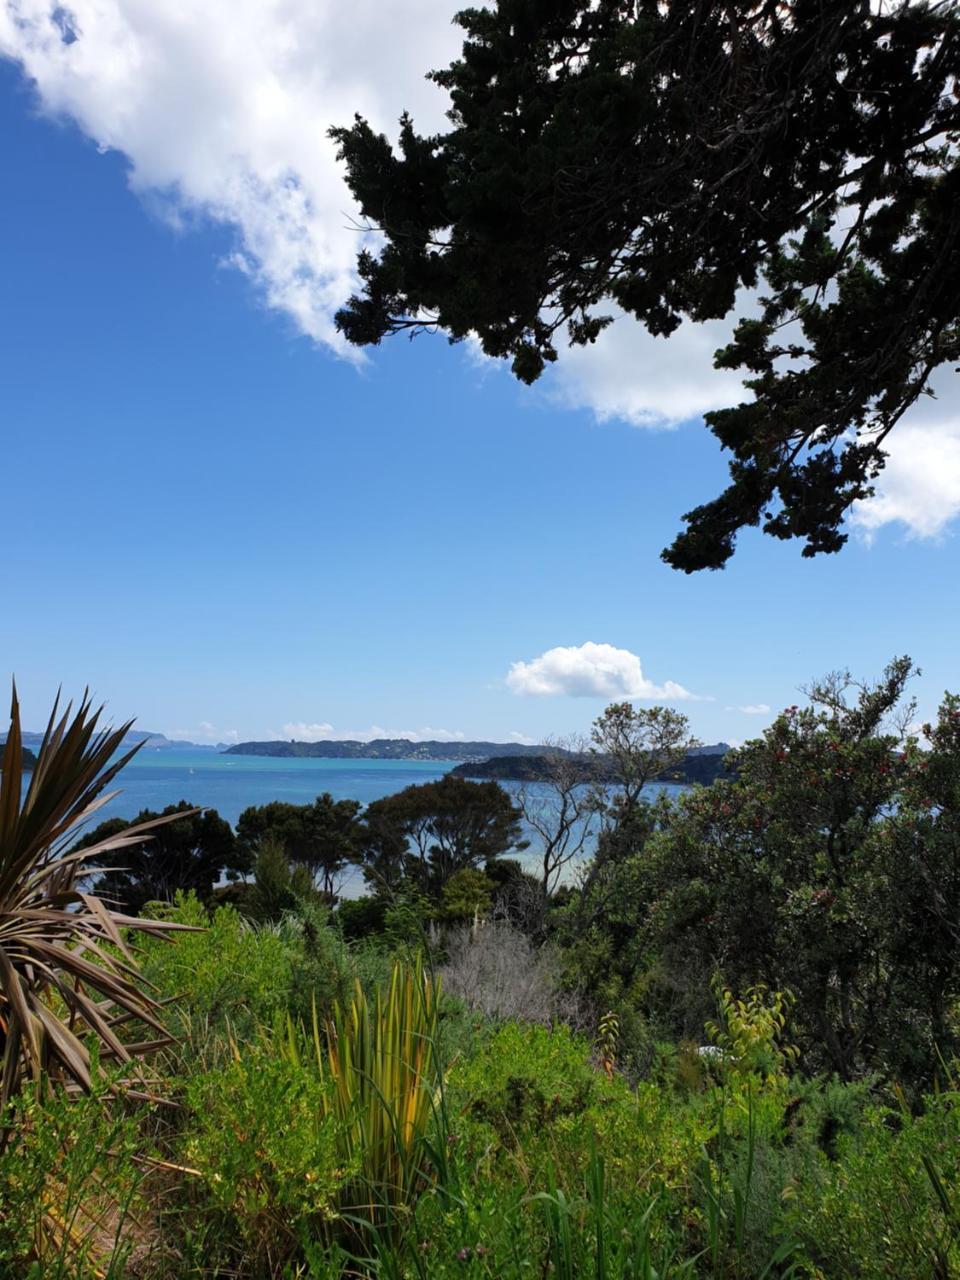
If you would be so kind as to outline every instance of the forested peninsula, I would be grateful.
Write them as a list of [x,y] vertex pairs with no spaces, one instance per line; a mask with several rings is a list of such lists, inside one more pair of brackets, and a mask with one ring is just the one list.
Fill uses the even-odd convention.
[[[549,782],[555,774],[554,760],[541,749],[539,753],[520,756],[498,755],[482,761],[460,763],[451,770],[451,775],[472,779],[529,782]],[[731,749],[722,743],[714,747],[688,754],[681,763],[663,771],[657,781],[692,785],[696,783],[708,785],[722,777],[733,777],[734,769],[726,763],[726,754]],[[581,770],[583,783],[615,784],[618,775],[615,763],[607,757],[584,754],[573,759],[573,763]]]

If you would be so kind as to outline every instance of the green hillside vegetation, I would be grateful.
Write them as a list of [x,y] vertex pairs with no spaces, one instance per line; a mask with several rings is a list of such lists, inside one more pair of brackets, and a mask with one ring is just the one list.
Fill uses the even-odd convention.
[[[550,782],[552,775],[552,762],[546,754],[532,754],[520,756],[494,756],[485,760],[456,765],[451,771],[454,776],[488,780],[530,782]],[[690,785],[697,783],[707,785],[729,773],[725,752],[707,754],[687,754],[682,762],[663,771],[658,780]],[[581,783],[585,785],[617,782],[617,768],[602,757],[578,754],[573,759],[578,769]]]
[[[46,741],[31,814],[22,811],[15,731],[5,750],[0,810],[0,881],[5,928],[0,986],[3,1061],[0,1140],[0,1275],[114,1280],[459,1277],[664,1277],[936,1280],[960,1274],[960,936],[960,698],[946,695],[937,720],[914,737],[905,658],[868,686],[834,675],[734,755],[735,774],[672,799],[646,800],[644,784],[690,749],[685,719],[674,712],[615,704],[593,725],[592,742],[617,768],[578,819],[596,822],[595,852],[574,883],[520,863],[531,821],[551,833],[524,789],[512,798],[494,782],[447,777],[367,807],[322,796],[313,804],[251,807],[235,831],[182,805],[132,823],[102,823],[72,855],[52,852],[116,771],[115,738],[93,737],[94,713],[85,703],[59,742]],[[535,793],[554,797],[554,850],[561,870],[568,775],[554,769]],[[369,891],[361,900],[339,900],[338,879],[351,864],[362,867]],[[98,867],[102,905],[85,893],[84,867]]]

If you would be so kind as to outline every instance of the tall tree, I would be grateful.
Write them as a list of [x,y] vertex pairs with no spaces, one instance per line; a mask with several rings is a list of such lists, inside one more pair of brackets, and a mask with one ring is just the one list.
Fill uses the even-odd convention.
[[683,762],[689,751],[699,744],[691,734],[687,716],[663,705],[640,709],[629,702],[609,704],[591,727],[592,752],[602,759],[614,790],[613,798],[606,806],[608,813],[617,820],[634,809],[641,799],[644,788]]
[[452,96],[449,132],[423,137],[402,117],[398,153],[362,119],[332,131],[362,212],[385,236],[380,252],[359,255],[363,290],[338,314],[337,325],[351,343],[378,343],[390,332],[440,329],[457,341],[475,332],[488,356],[511,358],[516,376],[531,383],[557,355],[558,339],[592,343],[618,312],[638,319],[654,336],[673,333],[685,317],[698,322],[743,311],[742,290],[760,290],[715,360],[719,367],[745,370],[750,394],[741,404],[704,415],[711,430],[730,455],[730,484],[721,495],[686,514],[687,527],[663,556],[685,572],[724,565],[743,526],[758,525],[777,538],[803,540],[803,555],[837,551],[845,541],[842,520],[854,501],[867,495],[884,462],[883,443],[904,413],[926,390],[933,370],[960,357],[960,13],[954,0],[667,0],[498,0],[457,16],[466,36],[461,59],[431,77]]
[[283,847],[290,862],[306,868],[321,891],[330,899],[335,896],[340,875],[357,854],[362,836],[358,816],[362,805],[353,800],[335,800],[330,793],[321,793],[312,804],[298,805],[277,801],[245,809],[238,820],[237,833],[239,845],[255,858],[266,841],[277,842]]
[[[105,853],[95,864],[105,872],[95,880],[94,891],[108,901],[120,904],[125,912],[138,913],[150,901],[170,902],[178,891],[193,892],[202,900],[207,901],[221,878],[233,879],[250,870],[251,864],[245,852],[238,847],[231,827],[214,809],[196,810],[184,800],[165,809],[159,814],[145,809],[132,820],[107,819],[77,843],[76,849],[86,849],[162,818],[168,821],[141,842]],[[179,813],[185,816],[172,821],[168,819]]]
[[767,731],[736,753],[738,780],[693,790],[616,873],[618,902],[630,901],[636,936],[628,944],[638,965],[648,961],[653,978],[646,996],[685,989],[688,996],[678,1029],[688,1033],[709,1013],[703,1002],[704,979],[716,968],[737,991],[757,982],[795,993],[794,1026],[808,1066],[850,1078],[876,1068],[909,1077],[927,1070],[938,1049],[948,1059],[958,1042],[949,1014],[960,992],[960,958],[956,923],[960,909],[960,830],[956,821],[960,785],[960,703],[948,697],[926,748],[902,733],[913,711],[904,691],[913,669],[908,659],[898,659],[876,684],[855,684],[843,673],[808,689],[812,706],[788,708]]
[[368,806],[366,818],[373,836],[365,848],[368,879],[395,887],[401,878],[399,869],[422,885],[441,889],[458,870],[477,868],[500,857],[512,849],[520,850],[528,845],[522,834],[522,812],[496,782],[475,782],[448,774],[434,782],[412,786]]

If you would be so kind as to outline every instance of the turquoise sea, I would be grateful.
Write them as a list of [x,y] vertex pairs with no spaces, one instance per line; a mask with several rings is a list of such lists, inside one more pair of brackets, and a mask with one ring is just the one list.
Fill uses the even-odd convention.
[[144,748],[131,760],[112,786],[121,792],[96,816],[132,818],[143,809],[160,810],[181,800],[215,809],[233,825],[245,808],[277,800],[298,804],[308,803],[325,790],[338,799],[350,798],[365,804],[414,784],[435,780],[452,768],[455,762],[327,759],[292,759],[221,754],[212,751]]
[[[144,809],[157,811],[183,800],[197,806],[213,808],[234,826],[244,808],[277,800],[298,804],[309,803],[321,792],[330,792],[337,799],[354,799],[364,804],[412,785],[438,779],[454,766],[455,761],[415,761],[324,759],[290,759],[219,754],[214,751],[142,748],[116,779],[111,789],[119,792],[96,814],[95,823],[114,816],[131,819]],[[363,891],[360,876],[349,872],[342,888],[347,897]],[[522,860],[535,862],[538,854],[533,842]],[[665,790],[677,792],[684,788],[665,783]]]

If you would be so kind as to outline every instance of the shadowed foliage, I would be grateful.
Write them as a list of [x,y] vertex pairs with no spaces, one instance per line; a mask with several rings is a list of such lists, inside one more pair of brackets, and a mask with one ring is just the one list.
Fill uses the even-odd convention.
[[686,514],[687,527],[662,555],[684,572],[723,566],[744,526],[802,543],[804,556],[837,551],[847,539],[842,523],[853,502],[867,495],[885,460],[884,442],[906,410],[928,391],[930,374],[960,356],[960,97],[960,14],[954,2],[847,0],[689,0],[498,0],[457,15],[465,36],[461,58],[430,77],[451,94],[450,129],[422,136],[404,115],[397,149],[363,119],[332,132],[362,213],[384,236],[376,252],[364,248],[357,264],[363,288],[336,316],[340,331],[356,345],[377,344],[390,333],[440,330],[455,342],[474,334],[487,356],[510,359],[517,378],[534,382],[564,343],[589,344],[620,317],[634,318],[652,335],[667,337],[686,322],[740,316],[714,364],[742,371],[749,394],[742,403],[703,415],[729,458],[730,483],[722,493]]
[[[98,862],[105,872],[95,881],[94,890],[105,901],[130,913],[140,913],[149,902],[172,902],[177,892],[195,892],[202,901],[209,901],[221,876],[234,883],[239,873],[251,870],[250,858],[238,845],[230,825],[213,809],[198,809],[182,800],[158,813],[143,809],[132,821],[114,817],[100,824],[76,845],[77,850],[99,846]],[[147,829],[159,817],[165,820],[164,827],[121,849],[105,850],[103,842],[116,835]]]

